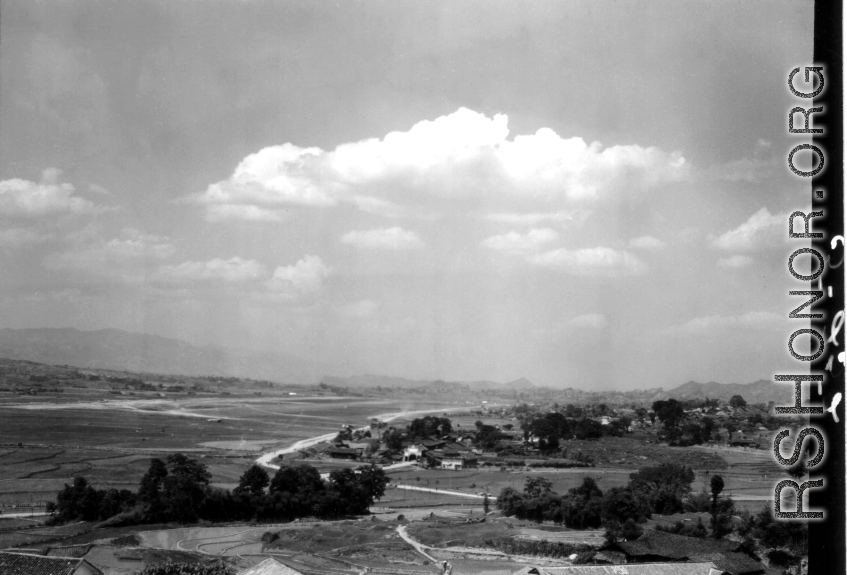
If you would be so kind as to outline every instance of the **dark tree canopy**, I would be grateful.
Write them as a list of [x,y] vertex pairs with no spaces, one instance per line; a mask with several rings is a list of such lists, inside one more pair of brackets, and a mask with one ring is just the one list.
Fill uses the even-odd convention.
[[256,496],[262,495],[265,489],[270,483],[269,475],[265,469],[255,464],[254,463],[240,478],[239,483],[234,492],[250,494]]
[[409,424],[407,432],[409,439],[423,439],[432,436],[439,437],[451,433],[452,429],[452,424],[449,418],[445,417],[429,416],[415,419]]
[[734,408],[739,408],[744,407],[748,404],[741,395],[733,395],[729,402],[730,406]]
[[48,505],[58,521],[120,519],[112,525],[167,521],[190,523],[195,521],[290,520],[301,517],[339,518],[347,515],[367,513],[374,501],[384,495],[388,480],[384,472],[374,465],[331,472],[329,481],[324,481],[317,470],[311,466],[283,467],[270,480],[266,471],[255,465],[247,469],[232,492],[210,486],[211,476],[205,465],[182,454],[173,454],[164,461],[154,458],[140,484],[137,494],[127,490],[96,490],[82,477],[76,477],[72,485],[67,485],[58,493],[56,502]]
[[685,415],[683,404],[674,399],[655,401],[652,406],[652,408],[658,418],[662,423],[669,435],[671,441],[675,441],[680,433],[680,424]]

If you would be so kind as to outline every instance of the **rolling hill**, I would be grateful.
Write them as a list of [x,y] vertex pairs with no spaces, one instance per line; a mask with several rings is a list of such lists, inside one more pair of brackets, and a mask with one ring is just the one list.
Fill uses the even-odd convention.
[[340,368],[308,361],[294,356],[276,353],[260,353],[242,350],[195,346],[184,341],[146,334],[132,333],[115,329],[85,331],[69,328],[6,329],[0,329],[0,357],[51,364],[70,365],[83,368],[95,368],[194,376],[207,375],[249,378],[288,383],[315,384],[327,373],[344,373]]

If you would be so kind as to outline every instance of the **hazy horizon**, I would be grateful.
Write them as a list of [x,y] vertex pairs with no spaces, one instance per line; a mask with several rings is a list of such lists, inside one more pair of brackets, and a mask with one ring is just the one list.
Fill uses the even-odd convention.
[[808,202],[810,187],[787,172],[787,112],[795,103],[785,85],[788,71],[812,59],[812,5],[797,3],[624,2],[375,2],[334,5],[299,2],[196,3],[143,0],[112,10],[108,2],[73,0],[62,3],[2,2],[0,25],[0,327],[114,328],[224,347],[290,354],[315,362],[351,365],[351,375],[371,373],[418,379],[511,381],[524,376],[538,386],[641,389],[691,381],[754,382],[793,365],[785,343],[793,328],[787,315],[797,304],[785,266],[787,214]]

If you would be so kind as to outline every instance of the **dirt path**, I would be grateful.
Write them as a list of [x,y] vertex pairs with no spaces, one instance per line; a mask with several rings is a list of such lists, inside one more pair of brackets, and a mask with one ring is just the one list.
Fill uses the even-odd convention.
[[[398,489],[429,492],[478,499],[483,500],[485,496],[457,491],[433,488],[423,487],[401,484],[395,484],[392,486]],[[489,501],[496,501],[496,497],[489,495]]]
[[[295,442],[288,447],[262,454],[256,461],[256,464],[266,468],[278,470],[281,467],[271,462],[281,455],[290,454],[308,448],[325,441],[330,441],[336,437],[337,433],[333,432]],[[400,418],[431,413],[445,413],[451,411],[465,411],[469,408],[465,407],[447,408],[436,408],[424,410],[394,412],[390,413],[380,414],[368,417],[368,419],[377,419],[386,423]],[[355,429],[361,431],[369,430],[371,426],[367,425]],[[384,469],[391,469],[390,465]]]
[[435,564],[438,564],[438,560],[426,553],[424,545],[411,537],[406,530],[406,526],[401,525],[397,527],[397,532],[400,537],[414,548],[419,553]]

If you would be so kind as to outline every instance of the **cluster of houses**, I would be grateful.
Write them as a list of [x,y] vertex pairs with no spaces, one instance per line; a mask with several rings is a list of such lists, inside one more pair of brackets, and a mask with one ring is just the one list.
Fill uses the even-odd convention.
[[[422,466],[453,470],[459,470],[478,467],[481,458],[496,458],[498,453],[485,451],[474,443],[474,435],[469,433],[451,432],[440,437],[432,436],[410,440],[403,439],[400,449],[391,449],[383,442],[367,437],[359,437],[347,441],[338,439],[318,444],[311,449],[311,455],[329,459],[352,461],[364,461],[381,464],[392,464],[404,462],[418,462]],[[519,431],[498,429],[502,436],[497,446],[498,451],[509,448],[526,450]]]

